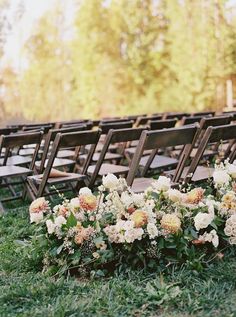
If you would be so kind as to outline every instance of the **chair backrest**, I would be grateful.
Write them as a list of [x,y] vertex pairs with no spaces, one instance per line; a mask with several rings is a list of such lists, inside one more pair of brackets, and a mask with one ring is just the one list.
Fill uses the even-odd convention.
[[192,116],[204,116],[209,115],[214,116],[215,115],[215,111],[204,111],[202,112],[198,112],[192,113]]
[[105,124],[104,123],[106,124],[113,123],[126,122],[131,120],[127,118],[106,118],[108,119],[103,119],[101,120],[101,124]]
[[148,121],[151,120],[161,120],[163,116],[164,115],[155,115],[151,116],[139,116],[136,121],[135,125],[138,127],[143,125],[147,125]]
[[44,146],[43,151],[42,157],[39,170],[39,173],[42,173],[44,169],[45,163],[48,156],[50,145],[55,139],[58,133],[64,133],[77,132],[86,130],[86,125],[81,125],[83,124],[71,127],[58,129],[50,129],[46,137]]
[[90,149],[88,154],[81,172],[84,176],[85,175],[90,164],[97,144],[99,140],[101,133],[100,129],[97,131],[83,131],[77,132],[61,133],[57,133],[55,140],[54,140],[51,152],[45,169],[43,175],[42,181],[40,184],[37,195],[39,198],[43,193],[45,188],[55,159],[59,149],[70,147],[76,148],[82,146],[91,145]]
[[214,126],[209,126],[205,132],[202,138],[195,156],[194,157],[189,167],[188,172],[185,178],[185,182],[190,181],[205,151],[208,144],[214,143],[218,143],[218,144],[222,141],[230,141],[232,140],[233,142],[229,144],[229,146],[225,152],[224,157],[222,157],[222,159],[229,158],[229,161],[232,162],[234,161],[236,155],[236,151],[235,150],[230,153],[230,149],[235,141],[236,137],[236,124],[227,124],[229,125],[218,126],[212,127]]
[[186,126],[178,128],[165,129],[161,130],[153,131],[143,131],[140,140],[139,144],[133,157],[131,163],[129,172],[127,178],[127,183],[131,186],[137,172],[142,155],[145,150],[153,150],[144,168],[143,175],[147,172],[156,154],[158,149],[163,148],[172,147],[180,145],[184,145],[184,148],[181,154],[175,173],[173,177],[173,181],[177,182],[180,177],[187,160],[189,157],[192,149],[196,140],[196,137],[199,127],[198,123],[194,125]]
[[79,119],[78,120],[74,120],[64,121],[56,122],[55,127],[55,129],[58,129],[64,127],[70,127],[72,125],[78,125],[83,124],[88,120]]
[[176,123],[177,123],[177,119],[169,119],[165,120],[150,120],[148,121],[148,125],[150,128],[150,130],[158,130],[171,128],[175,127]]
[[112,128],[112,130],[123,129],[132,128],[133,124],[133,121],[121,121],[123,122],[115,123],[100,123],[99,128],[101,129],[102,133],[103,134],[107,134]]
[[26,133],[22,133],[18,134],[18,133],[7,135],[2,135],[0,138],[0,156],[2,153],[2,149],[4,148],[6,149],[3,162],[3,165],[6,165],[8,157],[12,150],[12,149],[21,147],[25,145],[29,145],[32,144],[36,145],[30,166],[30,169],[34,169],[35,161],[37,157],[40,146],[42,140],[43,134],[40,130],[39,132]]
[[165,113],[163,117],[165,119],[173,119],[177,118],[176,119],[180,120],[184,117],[190,116],[190,114],[182,112],[178,112],[174,113]]
[[17,132],[17,128],[0,128],[0,135],[9,135],[9,134]]
[[202,118],[200,122],[200,129],[202,130],[206,130],[208,127],[213,126],[217,126],[226,125],[230,123],[232,121],[233,117],[230,115],[226,116],[225,114],[225,116],[207,117]]
[[89,187],[93,186],[95,182],[101,167],[104,161],[106,154],[108,151],[110,145],[112,144],[116,144],[118,143],[123,144],[123,151],[125,147],[125,145],[129,142],[133,142],[131,141],[139,140],[142,132],[146,129],[144,128],[128,128],[126,129],[110,130],[108,133],[106,138],[104,142],[104,145],[101,152],[93,173],[90,180]]
[[207,115],[205,116],[195,116],[183,117],[181,121],[181,125],[185,125],[192,124],[198,122],[200,122],[203,118],[207,117],[211,117],[211,115]]

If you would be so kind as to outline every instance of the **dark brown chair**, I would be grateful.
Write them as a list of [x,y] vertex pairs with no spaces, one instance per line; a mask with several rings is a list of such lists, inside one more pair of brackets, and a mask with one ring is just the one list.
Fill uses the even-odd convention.
[[177,119],[169,119],[165,120],[152,120],[148,121],[148,125],[151,131],[152,130],[159,130],[171,128],[175,127],[176,123],[177,123]]
[[163,117],[163,119],[175,119],[180,120],[184,117],[190,116],[190,114],[182,112],[176,112],[171,113],[165,113]]
[[[64,192],[70,190],[77,192],[78,187],[79,183],[85,183],[87,179],[87,169],[90,164],[98,141],[100,137],[101,131],[99,130],[97,131],[87,131],[64,133],[57,133],[56,137],[53,143],[52,149],[45,169],[43,174],[35,175],[28,177],[27,180],[31,189],[31,199],[45,195],[52,195],[62,191]],[[51,175],[54,173],[53,168],[53,164],[59,150],[67,147],[75,148],[83,146],[90,145],[90,150],[85,161],[80,173],[60,173],[55,177]],[[58,185],[63,185],[63,188],[52,189],[49,187]],[[70,186],[65,187],[65,184]],[[79,158],[77,156],[76,160]],[[77,153],[79,154],[79,150]]]
[[133,190],[137,192],[141,192],[145,190],[153,181],[153,179],[141,177],[142,178],[135,178],[139,168],[140,161],[145,150],[153,150],[143,170],[141,175],[145,175],[147,171],[151,165],[154,158],[158,149],[171,147],[179,145],[184,145],[184,149],[181,154],[174,174],[172,178],[172,183],[177,183],[188,160],[193,146],[195,142],[199,126],[198,124],[194,125],[177,128],[168,129],[153,131],[143,131],[141,136],[139,145],[137,148],[131,163],[127,179],[128,186],[132,186]]
[[[50,147],[52,143],[55,139],[58,133],[64,133],[77,132],[86,130],[87,126],[85,125],[77,125],[75,126],[66,128],[56,129],[50,129],[45,140],[44,148],[43,149],[43,153],[41,161],[36,161],[35,165],[37,170],[39,174],[43,173],[48,161],[48,158]],[[58,151],[57,156],[54,160],[53,167],[63,167],[74,166],[76,162],[75,161],[74,157],[75,153],[75,149],[65,149],[61,151]]]
[[135,126],[138,127],[142,126],[147,125],[149,120],[162,120],[163,116],[164,115],[156,115],[152,116],[142,116],[138,117],[136,121]]
[[[7,188],[11,195],[11,196],[7,198],[1,199],[0,204],[0,209],[4,210],[3,209],[2,203],[8,201],[16,199],[25,197],[25,191],[27,188],[26,177],[33,174],[33,170],[40,146],[43,135],[42,132],[36,132],[32,133],[13,134],[6,136],[0,136],[0,154],[2,153],[2,149],[5,148],[4,158],[0,167],[0,188]],[[31,144],[35,144],[35,150],[29,166],[28,168],[20,166],[9,165],[9,159],[11,159],[11,156],[9,156],[14,149],[21,146]],[[24,192],[20,195],[15,192],[14,185],[25,185]]]
[[[200,143],[197,151],[189,167],[186,167],[183,171],[181,177],[185,183],[190,181],[197,182],[205,180],[211,177],[214,169],[208,166],[200,165],[201,160],[204,156],[204,152],[209,144],[216,143],[218,146],[219,152],[216,153],[218,161],[222,161],[227,158],[228,158],[231,164],[235,159],[236,155],[236,151],[233,145],[235,144],[236,136],[236,124],[228,124],[230,125],[218,126],[214,127],[212,126],[208,127],[204,134]],[[228,147],[223,151],[221,147],[221,143],[228,140]]]
[[198,112],[192,113],[192,116],[205,116],[209,115],[214,116],[215,115],[215,111],[204,111],[202,112]]
[[105,159],[111,145],[114,144],[119,144],[121,158],[125,159],[124,158],[124,151],[127,143],[135,140],[139,140],[141,134],[144,128],[130,128],[126,129],[110,130],[105,140],[104,145],[96,165],[93,165],[88,168],[88,172],[91,176],[89,184],[90,188],[93,186],[97,178],[106,175],[110,173],[117,175],[126,175],[130,168],[126,165],[122,165],[120,160],[120,165],[108,163],[105,163]]

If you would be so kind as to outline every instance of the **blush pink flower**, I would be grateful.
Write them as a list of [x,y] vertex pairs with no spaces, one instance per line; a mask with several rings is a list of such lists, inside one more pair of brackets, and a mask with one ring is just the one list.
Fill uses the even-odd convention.
[[94,195],[90,194],[86,194],[84,195],[80,195],[79,198],[80,205],[82,209],[89,212],[90,211],[94,211],[96,209],[97,205],[97,199]]

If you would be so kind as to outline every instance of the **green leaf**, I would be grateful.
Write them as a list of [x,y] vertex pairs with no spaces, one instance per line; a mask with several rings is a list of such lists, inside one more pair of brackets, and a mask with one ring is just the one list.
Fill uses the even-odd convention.
[[60,254],[63,248],[63,244],[59,246],[56,251],[57,254]]
[[76,226],[77,222],[77,220],[74,215],[75,214],[71,213],[67,220],[66,225],[66,227],[70,228]]

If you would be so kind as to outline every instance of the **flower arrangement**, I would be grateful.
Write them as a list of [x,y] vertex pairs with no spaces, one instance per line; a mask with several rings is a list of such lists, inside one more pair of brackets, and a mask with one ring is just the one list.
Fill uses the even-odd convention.
[[45,198],[39,198],[32,203],[29,209],[31,222],[36,224],[35,235],[31,242],[37,250],[41,248],[43,256],[43,267],[45,271],[51,270],[56,273],[60,273],[76,271],[76,274],[84,275],[94,273],[102,275],[115,268],[136,267],[163,268],[173,263],[186,263],[197,270],[201,268],[205,258],[213,257],[229,245],[236,244],[236,186],[234,180],[236,176],[236,166],[227,162],[216,165],[213,177],[214,195],[207,195],[203,188],[199,187],[179,190],[171,188],[171,180],[164,176],[160,176],[144,193],[136,194],[128,187],[124,179],[109,174],[103,178],[102,183],[95,194],[88,188],[81,188],[78,197],[69,200],[62,197],[62,202],[51,208]]

